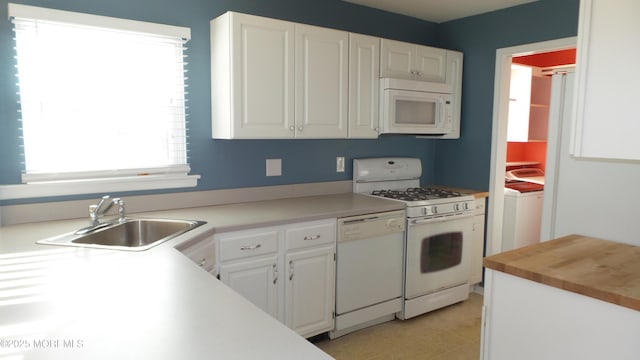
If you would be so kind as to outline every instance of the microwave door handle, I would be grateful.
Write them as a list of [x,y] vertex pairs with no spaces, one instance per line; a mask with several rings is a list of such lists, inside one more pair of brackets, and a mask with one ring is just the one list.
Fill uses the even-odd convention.
[[437,119],[438,123],[435,125],[439,128],[443,128],[442,127],[445,123],[444,119],[445,115],[444,106],[444,100],[442,97],[438,97],[437,108]]

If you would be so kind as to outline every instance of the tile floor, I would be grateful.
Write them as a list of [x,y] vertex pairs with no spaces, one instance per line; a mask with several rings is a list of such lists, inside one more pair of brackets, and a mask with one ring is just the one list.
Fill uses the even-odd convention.
[[481,295],[472,292],[469,299],[463,302],[404,321],[396,320],[357,331],[333,340],[325,339],[317,340],[314,344],[338,360],[479,360],[481,312],[483,299]]

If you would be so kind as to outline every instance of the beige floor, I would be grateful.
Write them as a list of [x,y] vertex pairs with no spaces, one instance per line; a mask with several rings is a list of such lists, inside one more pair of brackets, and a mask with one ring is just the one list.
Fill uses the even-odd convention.
[[469,300],[404,321],[396,320],[364,329],[358,331],[333,340],[324,339],[314,343],[320,348],[338,360],[444,360],[464,360],[479,359],[481,311],[483,299],[481,295],[471,293]]

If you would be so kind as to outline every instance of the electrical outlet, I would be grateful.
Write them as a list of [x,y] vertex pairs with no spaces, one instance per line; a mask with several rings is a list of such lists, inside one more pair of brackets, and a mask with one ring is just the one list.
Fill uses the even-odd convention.
[[336,172],[344,172],[345,170],[345,157],[336,157]]
[[282,174],[282,164],[281,159],[266,159],[266,176],[281,176]]

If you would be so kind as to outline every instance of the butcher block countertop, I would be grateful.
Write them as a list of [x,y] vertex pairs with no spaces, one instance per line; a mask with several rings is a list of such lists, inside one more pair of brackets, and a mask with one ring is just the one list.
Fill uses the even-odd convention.
[[438,188],[446,190],[459,192],[463,194],[469,195],[473,195],[476,199],[483,198],[485,198],[489,196],[489,192],[487,191],[483,191],[471,189],[461,188],[442,185],[428,185],[431,187]]
[[640,310],[640,247],[621,243],[578,235],[570,235],[564,237],[486,257],[483,262],[485,267],[533,281],[594,298],[636,310]]

